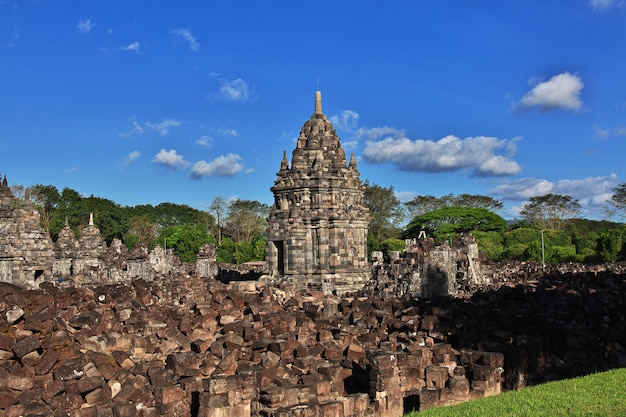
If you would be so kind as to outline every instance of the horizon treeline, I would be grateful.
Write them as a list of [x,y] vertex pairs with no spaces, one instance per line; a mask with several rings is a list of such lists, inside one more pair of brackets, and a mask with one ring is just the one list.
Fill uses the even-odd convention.
[[[553,194],[532,198],[521,208],[523,219],[508,223],[497,212],[502,210],[502,203],[490,197],[470,194],[435,196],[418,196],[406,203],[399,202],[392,186],[384,187],[365,181],[365,204],[371,213],[367,245],[369,253],[380,250],[386,254],[390,251],[403,251],[406,238],[415,238],[423,231],[438,242],[449,241],[464,233],[472,233],[489,259],[496,261],[506,260],[597,263],[626,261],[626,226],[622,223],[605,220],[580,219],[580,204],[569,196]],[[263,260],[265,256],[265,231],[270,207],[255,200],[229,200],[217,196],[206,210],[199,210],[184,204],[168,203],[123,206],[113,201],[93,195],[86,197],[67,187],[60,191],[55,186],[38,184],[29,188],[29,200],[40,213],[41,224],[55,242],[65,223],[73,230],[77,239],[92,214],[104,240],[109,244],[115,239],[120,239],[130,251],[139,244],[151,249],[158,245],[171,249],[184,262],[194,262],[201,246],[208,243],[216,244],[218,263],[240,263]],[[17,205],[27,196],[24,187],[12,186]],[[612,198],[619,202],[626,188],[620,185]]]

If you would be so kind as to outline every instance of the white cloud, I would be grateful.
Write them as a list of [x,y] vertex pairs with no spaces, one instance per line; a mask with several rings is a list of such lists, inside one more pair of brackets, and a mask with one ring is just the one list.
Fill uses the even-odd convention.
[[616,0],[590,0],[590,3],[593,9],[601,11],[607,10],[614,6],[618,3]]
[[394,191],[394,194],[398,200],[404,203],[410,201],[417,196],[417,193],[412,191]]
[[172,33],[182,38],[186,41],[187,41],[191,50],[197,50],[200,48],[200,44],[198,43],[196,39],[191,33],[191,29],[176,29],[172,31]]
[[128,155],[127,160],[127,164],[131,164],[140,157],[140,153],[138,150],[134,150]]
[[565,110],[579,110],[582,105],[580,95],[584,85],[580,77],[566,72],[552,77],[549,81],[538,83],[534,80],[530,80],[533,87],[521,100],[518,105],[518,109],[524,110],[537,107],[544,111],[567,109]]
[[183,121],[172,119],[165,119],[160,122],[153,123],[149,122],[146,123],[146,126],[158,132],[161,136],[165,136],[169,134],[170,127],[178,127],[183,125]]
[[595,128],[593,136],[597,139],[606,139],[609,135],[610,133],[608,129],[599,128]]
[[138,53],[140,52],[140,43],[137,41],[134,42],[126,46],[122,47],[123,50],[128,51],[132,51]]
[[200,138],[196,140],[196,144],[207,148],[211,147],[213,142],[213,138],[210,137],[205,135]]
[[218,131],[219,134],[223,136],[237,137],[239,136],[239,132],[235,129],[219,128]]
[[120,168],[123,169],[130,166],[131,165],[140,157],[140,152],[137,150],[133,150],[135,151],[130,152],[124,161],[120,164]]
[[152,161],[153,162],[172,168],[179,168],[187,166],[189,164],[182,156],[178,154],[176,150],[172,149],[168,151],[161,149],[157,155],[156,154]]
[[[618,183],[618,179],[616,174],[613,173],[607,176],[589,177],[578,179],[564,179],[557,181],[550,181],[545,179],[529,178],[524,178],[499,185],[487,191],[487,193],[492,194],[506,200],[521,201],[525,201],[533,197],[544,195],[549,193],[554,194],[567,195],[579,201],[584,212],[600,212],[612,194],[612,190]],[[516,214],[516,208],[513,207],[512,214]]]
[[355,111],[351,110],[345,110],[337,115],[331,116],[330,120],[336,129],[345,130],[351,131],[355,128],[359,118],[359,114]]
[[[369,163],[383,163],[390,162],[396,165],[399,170],[417,172],[441,172],[471,169],[473,175],[481,177],[514,175],[521,171],[521,166],[511,158],[515,152],[514,140],[499,139],[492,137],[479,136],[463,139],[450,135],[437,141],[421,140],[411,140],[403,136],[399,137],[388,137],[379,141],[368,141],[363,152],[363,158]],[[496,153],[503,147],[509,155],[501,155]]]
[[370,141],[381,138],[385,136],[390,136],[398,138],[402,137],[405,133],[405,131],[391,127],[383,126],[384,127],[368,128],[362,128],[358,129],[356,133],[356,137],[365,139],[366,141]]
[[205,176],[233,176],[242,171],[244,166],[239,162],[243,159],[237,154],[231,154],[219,156],[210,162],[202,161],[196,162],[193,167],[191,172],[191,176],[198,179]]
[[626,137],[626,128],[625,128],[620,127],[616,128],[616,135],[619,136]]
[[133,120],[132,121],[132,127],[131,127],[125,132],[120,133],[120,137],[125,138],[127,138],[134,135],[138,135],[143,134],[144,130],[140,124]]
[[96,24],[92,22],[91,18],[86,18],[88,19],[79,19],[77,23],[76,27],[80,33],[84,34],[88,34],[93,28]]
[[219,91],[223,98],[232,101],[242,101],[244,102],[248,100],[250,95],[249,88],[247,82],[240,78],[231,81],[221,80],[221,83]]

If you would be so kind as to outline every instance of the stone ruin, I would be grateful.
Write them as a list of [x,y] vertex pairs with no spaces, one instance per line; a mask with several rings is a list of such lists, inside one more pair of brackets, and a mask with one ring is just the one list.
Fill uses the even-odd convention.
[[539,264],[500,264],[503,275],[488,288],[474,288],[470,297],[448,297],[388,296],[385,284],[341,297],[315,292],[303,293],[294,286],[274,287],[254,280],[224,284],[212,278],[181,274],[131,282],[78,287],[45,282],[37,289],[27,289],[0,282],[0,417],[41,416],[119,417],[168,415],[172,417],[263,416],[399,417],[407,411],[450,405],[546,381],[626,366],[625,339],[626,264],[589,268],[572,265],[543,270]]
[[268,219],[266,256],[267,268],[265,279],[271,282],[285,281],[294,284],[303,289],[322,290],[327,293],[336,292],[341,293],[362,288],[371,276],[368,263],[367,244],[369,213],[364,203],[364,190],[353,154],[348,163],[333,125],[322,112],[321,92],[317,90],[315,98],[315,111],[309,120],[302,126],[290,165],[285,152],[275,183],[271,189],[275,200]]
[[0,184],[0,263],[0,282],[7,282],[25,287],[36,288],[43,282],[56,282],[60,279],[78,286],[130,281],[137,279],[152,281],[158,276],[166,276],[192,270],[196,270],[204,276],[215,277],[218,273],[214,246],[208,245],[200,249],[196,265],[184,265],[174,254],[172,250],[157,246],[151,251],[140,245],[129,252],[119,239],[114,239],[109,246],[101,236],[100,230],[94,223],[93,215],[90,215],[88,225],[81,229],[78,240],[66,221],[54,243],[41,225],[39,212],[32,206],[27,189],[24,200],[20,205],[13,195],[5,177]]
[[401,297],[407,294],[414,296],[427,297],[451,295],[462,293],[470,287],[474,288],[484,285],[488,285],[492,282],[494,273],[485,256],[479,252],[477,242],[471,234],[453,238],[450,242],[437,243],[431,238],[406,239],[406,250],[402,253],[390,253],[390,263],[385,263],[382,252],[373,252],[372,280],[366,285],[384,286],[387,294]]

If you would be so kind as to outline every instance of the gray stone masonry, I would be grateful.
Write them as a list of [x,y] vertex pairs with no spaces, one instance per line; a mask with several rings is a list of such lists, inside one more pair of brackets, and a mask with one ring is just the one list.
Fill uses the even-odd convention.
[[268,221],[266,254],[267,272],[265,279],[274,282],[285,281],[304,289],[322,290],[326,293],[342,293],[359,289],[371,278],[367,256],[367,236],[369,220],[369,213],[363,202],[364,189],[353,155],[348,163],[335,129],[322,112],[320,91],[316,91],[315,112],[303,126],[292,154],[291,167],[285,153],[273,187],[274,201]]

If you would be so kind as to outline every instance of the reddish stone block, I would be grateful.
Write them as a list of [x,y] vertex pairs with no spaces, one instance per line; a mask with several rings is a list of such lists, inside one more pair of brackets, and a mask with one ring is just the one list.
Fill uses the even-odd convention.
[[102,387],[105,383],[104,378],[100,377],[88,377],[73,381],[68,381],[66,385],[65,391],[69,394],[84,394],[94,390]]
[[9,389],[5,387],[0,387],[0,409],[5,409],[10,406],[18,403],[18,397],[16,393]]
[[47,349],[44,353],[39,359],[39,362],[35,365],[34,370],[35,375],[43,375],[49,372],[59,360],[59,355],[57,351],[52,349]]
[[444,388],[449,377],[449,373],[448,368],[435,365],[432,365],[427,367],[425,372],[426,376],[426,386],[430,388]]
[[84,403],[83,398],[78,394],[62,394],[52,398],[49,404],[52,409],[57,410],[74,410],[80,408]]
[[159,404],[168,404],[181,401],[186,398],[186,393],[178,384],[173,386],[165,387],[155,387],[154,393],[155,401]]
[[17,357],[21,359],[23,357],[29,353],[42,348],[40,343],[38,334],[33,334],[32,336],[28,337],[17,342],[13,346],[13,351]]

